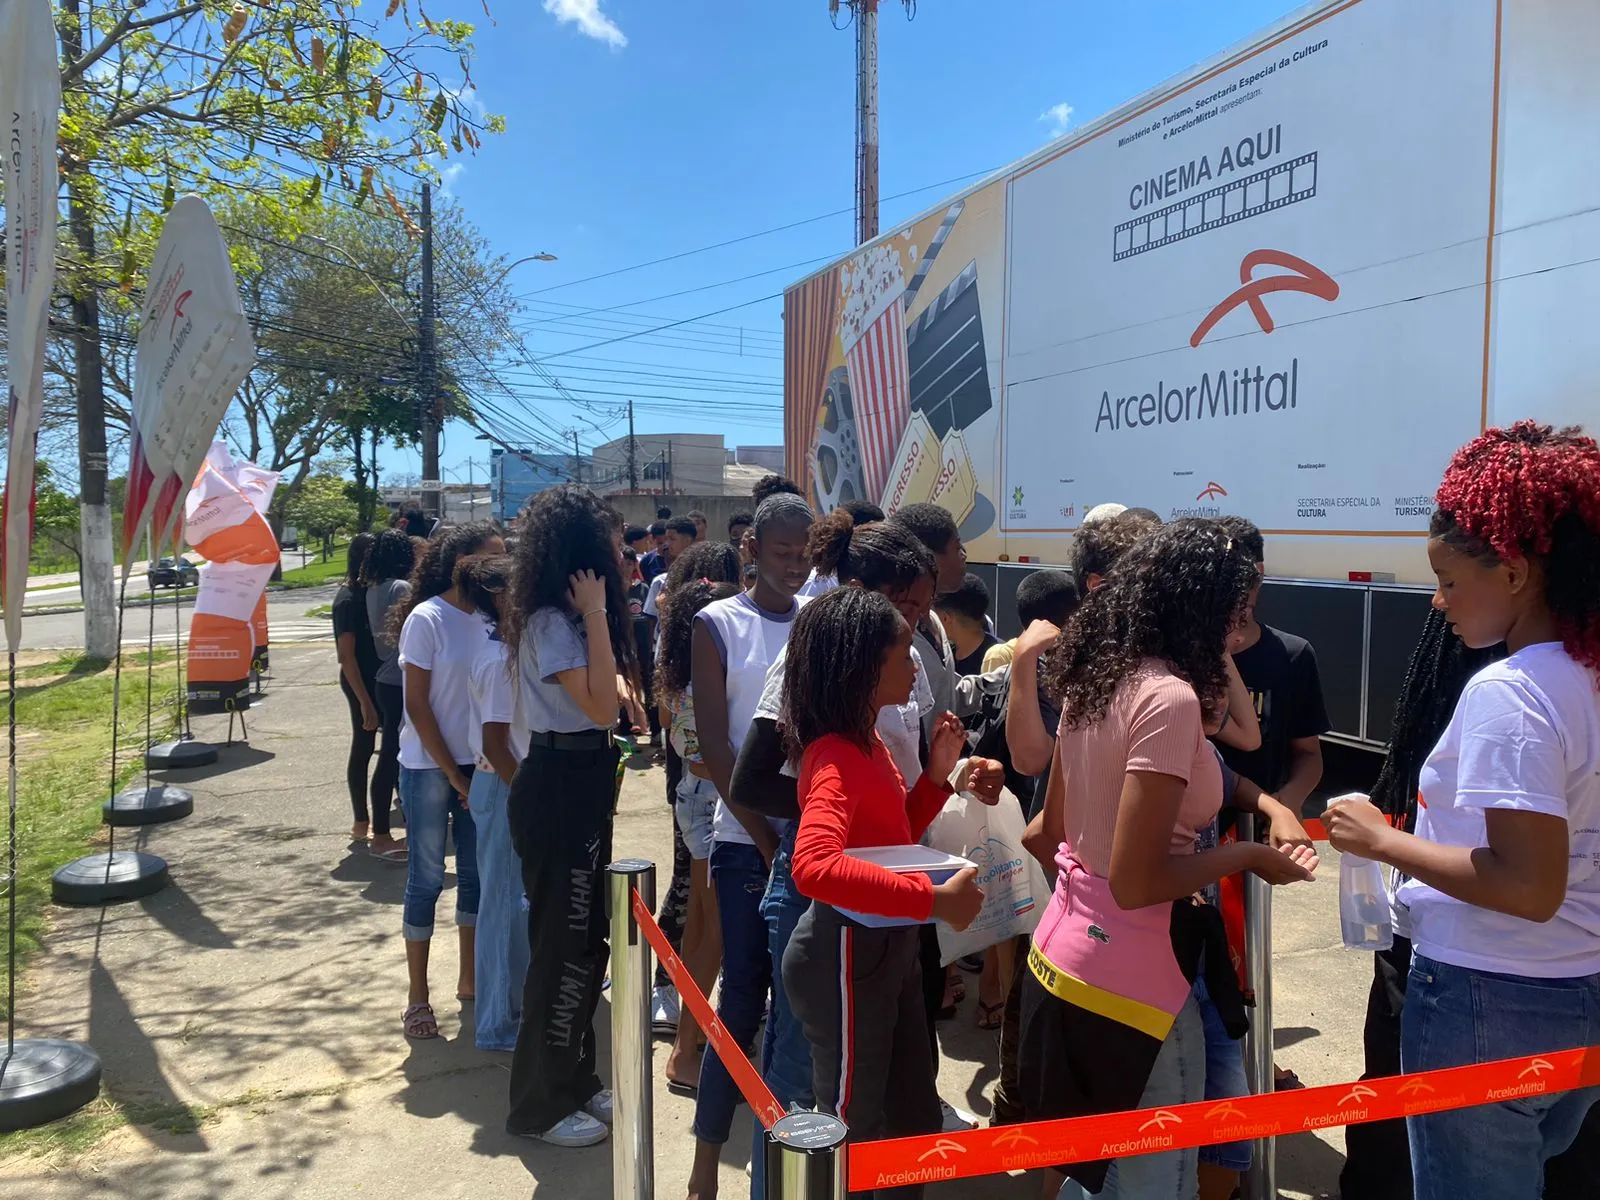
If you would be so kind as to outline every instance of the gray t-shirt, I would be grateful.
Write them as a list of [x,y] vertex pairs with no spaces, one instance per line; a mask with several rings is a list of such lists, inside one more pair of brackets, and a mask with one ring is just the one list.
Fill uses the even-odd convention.
[[533,733],[552,732],[569,733],[604,728],[590,719],[555,678],[560,672],[588,666],[587,641],[580,620],[564,609],[549,606],[537,609],[529,619],[519,649],[520,683],[523,699],[523,714],[529,728]]
[[378,683],[403,686],[403,672],[398,657],[397,641],[388,635],[389,617],[393,606],[403,602],[411,588],[406,579],[393,579],[376,584],[366,590],[367,613],[379,662],[375,678]]

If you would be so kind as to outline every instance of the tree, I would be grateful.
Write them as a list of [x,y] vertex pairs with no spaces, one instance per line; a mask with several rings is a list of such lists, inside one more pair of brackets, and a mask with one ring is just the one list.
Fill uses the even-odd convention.
[[[106,365],[102,303],[115,294],[127,308],[166,211],[181,188],[211,199],[253,193],[292,234],[300,213],[341,188],[352,204],[383,203],[402,221],[411,221],[386,174],[431,169],[438,157],[476,149],[483,134],[500,128],[498,119],[478,119],[468,100],[472,26],[459,21],[433,21],[409,0],[389,0],[381,16],[363,18],[354,0],[59,0],[56,7],[62,51],[63,112],[60,129],[60,163],[67,189],[67,249],[60,274],[71,305],[64,319],[70,341],[77,428],[83,537],[86,642],[90,653],[107,656],[115,650],[110,519],[107,502]],[[453,74],[448,84],[435,72],[435,63]]]
[[35,534],[34,558],[44,563],[72,562],[75,566],[81,563],[79,530],[80,516],[76,499],[61,488],[56,482],[49,462],[41,459],[36,466],[34,530]]
[[283,507],[284,524],[295,526],[302,534],[324,542],[340,533],[357,529],[360,519],[358,507],[347,495],[345,481],[336,473],[317,473],[306,477],[294,498]]

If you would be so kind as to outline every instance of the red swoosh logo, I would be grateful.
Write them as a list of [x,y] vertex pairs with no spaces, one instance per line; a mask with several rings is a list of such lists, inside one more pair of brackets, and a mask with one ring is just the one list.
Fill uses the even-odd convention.
[[[1191,347],[1197,347],[1223,318],[1242,305],[1248,305],[1262,331],[1269,334],[1275,330],[1275,324],[1262,299],[1265,295],[1277,292],[1302,292],[1331,302],[1339,296],[1340,288],[1336,281],[1324,271],[1301,258],[1281,251],[1262,249],[1250,253],[1243,259],[1240,269],[1241,286],[1211,311],[1195,330],[1190,339]],[[1276,266],[1293,273],[1254,279],[1254,271],[1260,266]]]
[[169,338],[175,334],[176,325],[179,320],[184,318],[183,305],[193,294],[192,289],[183,292],[178,296],[174,304],[173,317],[169,331]]

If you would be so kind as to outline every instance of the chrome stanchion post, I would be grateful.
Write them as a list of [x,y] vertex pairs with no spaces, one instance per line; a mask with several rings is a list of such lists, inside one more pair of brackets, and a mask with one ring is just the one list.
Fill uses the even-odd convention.
[[630,894],[637,889],[647,909],[655,910],[655,866],[646,860],[626,859],[608,865],[608,895],[610,922],[611,1013],[613,1078],[613,1128],[614,1196],[626,1200],[653,1200],[653,1090],[651,1012],[652,959],[650,947],[634,917]]
[[[1247,984],[1254,996],[1255,1006],[1245,1040],[1246,1073],[1253,1094],[1265,1094],[1275,1091],[1273,1056],[1273,1015],[1270,965],[1272,887],[1252,872],[1245,876],[1245,957]],[[1254,1141],[1253,1164],[1243,1182],[1243,1200],[1277,1200],[1275,1138],[1262,1138]],[[1254,815],[1242,815],[1240,837],[1254,840],[1257,822]]]
[[845,1143],[848,1130],[841,1120],[825,1113],[801,1111],[784,1116],[766,1133],[766,1200],[846,1200]]

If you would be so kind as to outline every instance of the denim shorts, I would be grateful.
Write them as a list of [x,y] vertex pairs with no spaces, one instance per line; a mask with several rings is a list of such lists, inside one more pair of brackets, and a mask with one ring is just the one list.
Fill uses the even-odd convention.
[[[1194,983],[1194,995],[1198,1004],[1204,1030],[1206,1068],[1204,1098],[1209,1101],[1238,1098],[1251,1094],[1246,1074],[1242,1041],[1231,1038],[1207,990],[1203,976]],[[1248,1171],[1252,1163],[1253,1142],[1243,1141],[1206,1145],[1199,1148],[1199,1162],[1238,1172]]]
[[713,817],[718,796],[715,785],[711,781],[698,778],[686,770],[678,786],[674,807],[676,821],[692,859],[701,862],[710,858],[713,839]]

